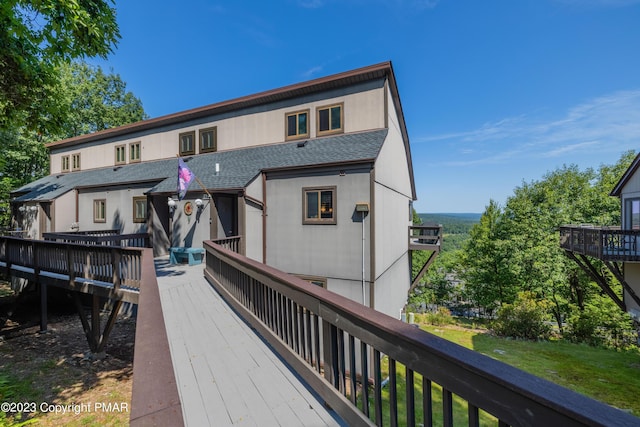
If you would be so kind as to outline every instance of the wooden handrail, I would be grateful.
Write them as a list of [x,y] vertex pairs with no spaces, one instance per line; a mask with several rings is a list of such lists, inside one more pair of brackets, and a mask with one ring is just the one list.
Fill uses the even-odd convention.
[[43,239],[49,241],[55,241],[73,243],[78,243],[100,245],[111,245],[129,247],[150,247],[150,235],[147,233],[137,233],[127,234],[111,233],[109,229],[103,235],[99,232],[69,233],[43,233]]
[[[251,324],[313,389],[350,425],[369,425],[371,416],[380,425],[384,411],[391,419],[391,424],[401,423],[416,424],[414,375],[420,375],[430,397],[432,381],[442,387],[444,405],[451,409],[451,395],[455,394],[468,402],[469,417],[477,420],[479,408],[499,418],[500,425],[528,426],[549,425],[631,426],[639,424],[637,418],[611,407],[425,332],[346,298],[238,254],[208,241],[204,245],[207,252],[205,276],[243,318]],[[382,354],[389,358],[389,405],[382,405],[382,379],[380,361]],[[398,364],[406,368],[406,395],[398,395],[397,377],[393,374]],[[407,420],[397,420],[397,404],[404,399],[407,405]],[[445,410],[444,425],[452,424],[451,411]],[[423,414],[430,414],[432,409],[425,406],[432,400],[425,397]],[[357,380],[373,378],[373,389],[369,390],[368,381]],[[369,392],[374,402],[370,409]],[[422,420],[426,426],[433,420]]]
[[145,279],[142,277],[141,266],[143,249],[69,243],[64,243],[53,241],[37,240],[0,236],[0,262],[7,273],[14,270],[12,274],[17,274],[14,268],[30,269],[34,271],[23,271],[19,274],[35,280],[49,280],[55,285],[74,289],[81,279],[105,283],[114,285],[111,293],[118,293],[122,286],[126,286],[128,291],[139,291]]

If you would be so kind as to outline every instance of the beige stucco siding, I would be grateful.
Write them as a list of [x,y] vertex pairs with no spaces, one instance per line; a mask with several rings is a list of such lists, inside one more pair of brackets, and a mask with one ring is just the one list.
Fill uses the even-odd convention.
[[[146,231],[146,223],[133,223],[133,198],[143,196],[148,187],[132,186],[128,188],[111,187],[102,189],[87,189],[78,191],[78,218],[79,230],[83,231],[90,230],[97,230],[118,229],[124,234],[128,234],[142,232]],[[106,222],[94,222],[94,200],[103,199],[106,201]]]
[[[246,204],[245,229],[245,242],[246,256],[260,262],[263,262],[263,211],[260,206],[253,202],[247,200]],[[263,202],[262,189],[262,176],[260,175],[249,184],[246,189],[245,194],[255,200]]]
[[151,134],[142,134],[85,144],[81,148],[77,146],[62,148],[54,148],[51,152],[51,174],[62,173],[62,157],[80,153],[81,157],[81,170],[86,170],[115,165],[115,146],[126,145],[127,163],[129,159],[129,143],[141,142],[141,160],[146,161],[171,158],[179,154],[179,134],[186,132],[195,131],[196,154],[199,153],[198,141],[200,130],[217,126],[217,143],[218,151],[285,142],[285,115],[290,112],[309,109],[310,137],[317,137],[316,108],[339,103],[344,103],[344,129],[345,133],[384,128],[384,88],[374,88],[362,92],[352,93],[320,99],[304,100],[292,105],[265,107],[261,111],[244,114],[239,113],[231,117],[218,116],[168,129],[159,129]]
[[[359,214],[355,214],[355,204],[361,202],[369,203],[369,183],[370,177],[368,168],[356,169],[345,170],[345,175],[340,176],[340,170],[334,170],[303,176],[290,176],[271,177],[267,181],[267,264],[279,269],[293,274],[351,281],[360,283],[362,276],[362,225]],[[337,223],[333,225],[311,225],[302,223],[303,187],[328,187],[335,186],[337,202],[335,206]],[[366,277],[369,278],[369,217],[365,217],[365,263]]]
[[[625,280],[634,291],[636,294],[640,295],[640,263],[636,263],[626,262],[624,265],[624,272]],[[634,310],[640,317],[640,308],[630,296],[625,292],[624,299],[627,306],[627,311]]]
[[55,207],[53,230],[59,232],[70,231],[72,224],[76,222],[76,191],[70,191],[59,197],[53,202]]

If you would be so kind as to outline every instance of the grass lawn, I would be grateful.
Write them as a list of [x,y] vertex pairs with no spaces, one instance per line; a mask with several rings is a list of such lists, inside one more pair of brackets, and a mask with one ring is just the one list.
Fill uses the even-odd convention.
[[640,401],[637,397],[640,393],[640,353],[638,349],[623,352],[558,341],[532,342],[499,338],[488,334],[483,331],[455,326],[446,327],[425,325],[422,329],[498,360],[615,407],[630,411],[636,416],[640,416]]

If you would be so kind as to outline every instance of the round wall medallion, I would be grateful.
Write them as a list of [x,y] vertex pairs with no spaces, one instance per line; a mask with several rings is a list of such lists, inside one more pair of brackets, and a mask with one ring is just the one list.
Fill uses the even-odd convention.
[[188,216],[190,216],[193,212],[193,207],[191,202],[189,201],[190,202],[186,202],[184,206],[184,213]]

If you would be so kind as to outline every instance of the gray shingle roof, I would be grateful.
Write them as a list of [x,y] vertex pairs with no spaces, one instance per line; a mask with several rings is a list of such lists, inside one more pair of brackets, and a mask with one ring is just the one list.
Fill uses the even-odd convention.
[[[376,159],[387,135],[387,129],[373,131],[310,139],[301,147],[299,141],[211,153],[194,156],[187,160],[187,165],[207,188],[213,190],[244,188],[263,170],[372,160]],[[177,159],[169,159],[113,167],[48,176],[13,191],[16,201],[43,201],[55,199],[63,194],[76,188],[144,182],[156,182],[150,193],[168,193],[176,191],[177,179]],[[215,169],[216,162],[220,165],[220,172],[216,176]],[[197,188],[197,184],[191,183],[190,190]]]

